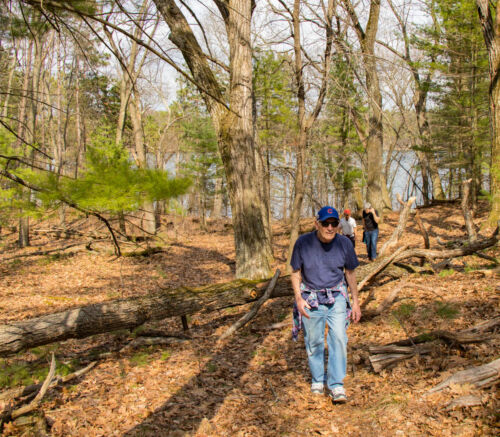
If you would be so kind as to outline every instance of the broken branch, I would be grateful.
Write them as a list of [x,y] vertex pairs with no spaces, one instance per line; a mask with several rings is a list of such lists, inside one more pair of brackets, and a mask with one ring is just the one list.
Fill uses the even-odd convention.
[[259,309],[269,298],[276,284],[278,278],[281,270],[277,269],[266,290],[263,296],[253,305],[252,309],[229,328],[219,337],[219,340],[223,340],[231,335],[237,330],[243,326],[256,315]]

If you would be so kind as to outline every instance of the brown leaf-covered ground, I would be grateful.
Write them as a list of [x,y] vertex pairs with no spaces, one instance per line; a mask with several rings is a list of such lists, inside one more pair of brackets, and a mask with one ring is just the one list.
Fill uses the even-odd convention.
[[[0,361],[0,390],[41,380],[47,372],[51,351],[55,352],[59,373],[70,372],[83,367],[104,352],[112,352],[81,378],[48,392],[41,407],[54,436],[297,436],[305,435],[398,436],[471,436],[498,435],[498,402],[495,387],[479,390],[466,386],[454,386],[446,392],[425,396],[426,391],[456,371],[490,362],[498,357],[498,339],[457,349],[438,344],[431,354],[413,358],[379,374],[374,374],[367,361],[366,346],[383,344],[435,329],[459,330],[499,315],[499,275],[491,271],[492,263],[476,256],[453,259],[451,265],[439,274],[413,274],[402,279],[411,285],[401,291],[399,300],[382,316],[350,326],[348,374],[345,383],[350,402],[336,407],[325,397],[311,396],[303,339],[293,344],[288,326],[273,330],[262,329],[276,322],[291,321],[291,298],[269,300],[250,324],[222,343],[215,338],[251,307],[243,306],[214,313],[198,313],[189,318],[190,340],[170,346],[151,346],[118,353],[138,332],[121,331],[42,347]],[[193,220],[166,217],[160,232],[162,239],[149,244],[163,247],[163,252],[147,256],[115,257],[109,241],[99,240],[93,244],[94,251],[84,249],[89,238],[79,236],[82,245],[44,256],[14,258],[19,255],[61,247],[80,240],[47,238],[48,222],[34,223],[33,247],[21,250],[15,248],[15,235],[4,229],[0,241],[0,323],[28,318],[91,303],[153,292],[160,288],[201,285],[232,280],[234,271],[234,251],[230,225],[221,221],[208,224],[204,231]],[[436,236],[448,241],[464,237],[465,230],[459,207],[451,205],[419,210],[423,221],[430,229],[431,247],[437,247]],[[276,266],[284,270],[287,235],[280,223],[274,223]],[[447,403],[466,394],[476,394],[483,405],[446,411]],[[399,283],[385,279],[373,284],[376,298],[368,307],[375,307]],[[170,333],[182,333],[181,320],[174,318],[146,326]],[[396,226],[398,214],[392,212],[381,226],[380,248]],[[413,246],[423,246],[423,239],[411,219],[403,240]],[[76,219],[69,227],[89,235],[96,224]],[[4,429],[4,435],[21,435],[26,429],[10,422]],[[366,262],[366,252],[359,231],[357,249],[361,263]],[[129,255],[145,248],[128,243],[121,248]],[[483,210],[474,220],[479,226],[486,216]],[[499,249],[487,250],[488,255],[499,257]],[[484,228],[480,234],[488,236],[492,229]],[[361,295],[361,300],[367,297],[368,287]]]

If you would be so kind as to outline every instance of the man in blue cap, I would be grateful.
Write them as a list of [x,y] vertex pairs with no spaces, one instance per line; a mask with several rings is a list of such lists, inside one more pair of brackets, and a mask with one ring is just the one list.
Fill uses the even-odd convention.
[[[339,215],[335,208],[326,205],[317,212],[315,223],[316,231],[302,235],[296,241],[291,260],[292,273],[291,280],[295,296],[293,338],[297,338],[298,332],[303,326],[305,343],[312,379],[311,390],[313,394],[323,394],[325,386],[334,403],[345,403],[347,399],[343,384],[347,366],[347,337],[346,330],[350,318],[356,323],[361,319],[361,312],[358,299],[357,283],[354,270],[359,264],[351,241],[345,236],[339,234]],[[327,343],[328,347],[328,360],[326,372],[324,359],[325,351],[324,341],[325,325],[328,325]],[[349,300],[348,287],[352,295],[352,304]]]

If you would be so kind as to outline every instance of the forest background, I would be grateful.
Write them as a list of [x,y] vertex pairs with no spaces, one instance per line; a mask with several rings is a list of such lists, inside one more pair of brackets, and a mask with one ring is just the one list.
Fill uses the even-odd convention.
[[64,225],[67,207],[101,218],[112,233],[127,234],[131,216],[139,218],[142,231],[154,236],[159,214],[166,211],[199,216],[203,224],[207,217],[232,217],[235,234],[236,276],[252,278],[269,276],[272,257],[270,223],[273,218],[290,219],[290,249],[297,238],[299,218],[327,203],[359,213],[364,200],[370,201],[381,213],[392,208],[397,190],[407,198],[417,194],[419,204],[460,197],[462,180],[472,179],[471,210],[482,196],[491,200],[491,223],[498,217],[498,151],[495,125],[495,57],[494,7],[471,1],[378,1],[354,3],[348,1],[192,2],[163,0],[136,2],[30,2],[2,2],[0,173],[2,206],[0,219],[4,225],[17,216],[20,247],[29,245],[29,218],[54,213]]
[[[5,0],[0,3],[0,269],[1,280],[0,371],[0,428],[9,436],[36,431],[56,435],[289,435],[346,433],[353,435],[498,435],[498,332],[498,230],[491,234],[500,215],[499,111],[500,20],[494,3],[485,1],[305,0],[153,0],[123,1]],[[309,396],[303,345],[289,343],[290,289],[287,276],[280,278],[269,302],[261,304],[273,268],[287,269],[292,246],[300,233],[313,228],[312,216],[324,204],[351,209],[358,220],[367,200],[382,214],[380,256],[376,263],[366,263],[359,232],[356,249],[362,265],[357,271],[363,293],[363,321],[350,328],[348,391],[353,401],[342,410],[345,424],[331,418],[337,410],[325,399],[313,402]],[[262,308],[252,324],[226,339],[226,328],[258,298]],[[464,385],[455,384],[456,370],[472,367],[473,377]]]

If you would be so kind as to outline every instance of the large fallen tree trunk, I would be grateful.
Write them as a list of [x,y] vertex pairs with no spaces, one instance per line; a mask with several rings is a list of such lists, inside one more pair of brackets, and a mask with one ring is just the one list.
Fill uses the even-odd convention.
[[[125,328],[133,328],[149,321],[159,320],[170,317],[178,317],[202,311],[207,312],[257,301],[263,294],[269,282],[237,280],[229,283],[219,284],[197,288],[182,288],[164,291],[144,296],[106,302],[77,308],[32,319],[0,325],[0,357],[25,349],[71,338],[83,338],[97,334]],[[413,257],[421,257],[429,259],[449,258],[467,255],[494,245],[498,240],[498,227],[493,236],[459,248],[447,250],[411,249],[404,250],[396,255],[391,262],[401,261]],[[378,257],[375,262],[357,268],[357,276],[361,283],[369,276],[373,277],[374,270],[379,273],[381,265],[387,265],[387,258],[391,258],[393,254],[386,257]],[[288,275],[279,278],[270,298],[294,295]]]
[[[233,282],[197,288],[182,288],[164,291],[144,296],[110,301],[103,303],[89,305],[32,319],[0,325],[0,356],[17,352],[23,349],[72,338],[81,338],[118,329],[133,328],[149,321],[159,320],[170,317],[179,317],[201,311],[207,312],[248,303],[257,300],[264,292],[267,283],[260,283],[253,281],[238,280]],[[279,279],[271,297],[287,296],[292,294],[288,276]]]

